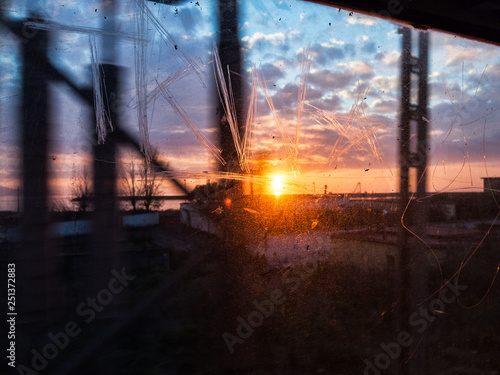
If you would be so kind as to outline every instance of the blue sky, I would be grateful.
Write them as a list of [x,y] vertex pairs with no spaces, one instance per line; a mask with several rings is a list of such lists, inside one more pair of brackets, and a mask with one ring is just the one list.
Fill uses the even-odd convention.
[[[296,182],[306,190],[315,182],[317,187],[327,184],[332,192],[351,192],[359,180],[363,190],[389,192],[397,190],[397,138],[400,39],[397,24],[337,9],[299,1],[255,1],[242,1],[239,37],[242,45],[249,94],[251,85],[251,69],[255,68],[265,80],[276,109],[276,114],[284,125],[287,136],[294,141],[297,118],[297,100],[303,51],[307,50],[311,60],[297,158],[301,173]],[[478,188],[482,185],[479,177],[498,175],[500,130],[494,125],[499,121],[500,55],[498,47],[445,34],[431,32],[429,85],[430,89],[431,159],[429,166],[429,190],[434,191]],[[189,74],[168,87],[193,123],[213,142],[216,138],[212,44],[216,38],[218,15],[213,1],[199,0],[173,6],[147,3],[147,8],[173,39],[167,44],[149,17],[146,24],[146,79],[150,92],[177,71],[187,66],[187,59],[199,61],[199,74]],[[51,96],[54,131],[50,145],[53,194],[64,195],[76,168],[88,161],[91,149],[89,123],[92,113],[63,85],[52,85]],[[147,106],[151,142],[174,167],[185,172],[189,186],[201,182],[190,177],[192,173],[215,170],[214,159],[178,117],[164,98],[160,94]],[[120,2],[114,15],[108,12],[102,2],[59,1],[11,1],[4,9],[9,17],[23,18],[31,11],[43,12],[45,19],[74,28],[105,28],[106,22],[114,20],[122,34],[137,36],[137,9],[133,0]],[[1,109],[0,136],[0,177],[4,188],[16,188],[20,182],[12,177],[20,169],[17,155],[18,127],[14,126],[19,112],[19,43],[13,35],[2,38],[0,60]],[[91,85],[89,37],[81,32],[59,30],[54,33],[48,52],[53,63],[80,85]],[[278,173],[288,174],[290,169],[279,131],[262,91],[258,86],[258,118],[254,126],[253,150],[255,155],[266,155]],[[135,111],[134,42],[121,36],[116,43],[118,64],[124,67],[124,91],[121,98],[124,126],[138,136],[137,116]],[[353,134],[362,127],[376,138],[376,157],[367,137],[358,140]],[[362,116],[349,128],[346,124],[354,104]],[[329,157],[342,129],[351,132],[337,146],[333,159]],[[97,46],[102,46],[102,37],[96,37]],[[339,123],[325,123],[326,117]],[[166,194],[175,192],[166,186]],[[348,148],[349,141],[357,144]]]

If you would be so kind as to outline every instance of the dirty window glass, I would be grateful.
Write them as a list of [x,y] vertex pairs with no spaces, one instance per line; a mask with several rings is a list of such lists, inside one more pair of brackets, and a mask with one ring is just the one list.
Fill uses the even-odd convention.
[[33,374],[143,373],[148,374],[413,374],[434,373],[495,374],[498,369],[498,256],[495,251],[498,232],[500,173],[496,160],[498,147],[500,52],[496,46],[434,31],[421,31],[357,12],[301,1],[110,1],[92,2],[11,0],[1,4],[0,81],[0,254],[6,329],[1,342],[8,355],[2,363],[10,373]]

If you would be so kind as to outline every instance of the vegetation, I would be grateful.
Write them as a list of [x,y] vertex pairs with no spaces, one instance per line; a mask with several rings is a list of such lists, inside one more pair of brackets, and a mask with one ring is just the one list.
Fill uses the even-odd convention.
[[[161,179],[158,178],[158,171],[152,162],[143,156],[142,156],[139,162],[134,156],[134,153],[130,151],[128,161],[123,165],[122,172],[122,194],[127,197],[133,211],[137,211],[140,206],[147,211],[160,208],[162,203],[159,197],[161,185]],[[158,151],[154,150],[151,159],[158,159]]]
[[[160,181],[157,176],[157,174],[159,171],[148,159],[144,158],[142,162],[140,173],[141,178],[140,185],[140,192],[143,199],[142,204],[145,210],[149,211],[152,209],[158,209],[161,205],[161,201],[158,197],[160,190]],[[155,151],[152,156],[152,159],[156,159],[158,155],[158,151]]]
[[123,165],[122,172],[123,177],[122,180],[122,190],[125,195],[129,197],[129,200],[133,211],[137,211],[137,205],[139,198],[139,194],[140,188],[138,184],[137,172],[136,168],[137,166],[137,162],[132,151],[129,151],[129,159],[127,163]]
[[71,192],[73,197],[72,202],[78,212],[87,212],[90,208],[91,202],[93,198],[92,181],[92,177],[90,172],[86,165],[79,174],[75,167],[73,179],[71,186]]

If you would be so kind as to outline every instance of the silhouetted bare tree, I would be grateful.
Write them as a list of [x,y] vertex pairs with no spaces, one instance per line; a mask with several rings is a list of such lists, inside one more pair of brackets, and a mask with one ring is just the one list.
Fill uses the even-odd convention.
[[128,162],[124,165],[123,172],[122,189],[124,193],[129,199],[129,201],[132,207],[133,211],[137,210],[138,201],[140,200],[141,188],[138,181],[139,173],[140,162],[134,157],[134,152],[130,150]]
[[[146,211],[150,211],[152,209],[158,209],[161,205],[161,200],[157,198],[160,191],[160,181],[157,176],[157,174],[159,171],[151,162],[144,158],[140,172],[141,178],[140,188],[143,199],[143,205]],[[154,150],[152,154],[152,159],[156,159],[158,156],[158,151]]]
[[86,212],[90,208],[90,204],[93,197],[92,182],[92,178],[91,174],[86,166],[84,166],[82,172],[78,174],[75,169],[74,180],[71,187],[71,192],[73,197],[72,201],[76,208],[80,212]]

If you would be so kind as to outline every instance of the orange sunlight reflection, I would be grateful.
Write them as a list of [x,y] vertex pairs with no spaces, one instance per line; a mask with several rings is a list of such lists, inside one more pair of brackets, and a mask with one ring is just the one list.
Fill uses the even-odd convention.
[[274,175],[271,184],[271,189],[274,195],[276,196],[280,196],[284,187],[284,180],[283,176],[278,175]]

